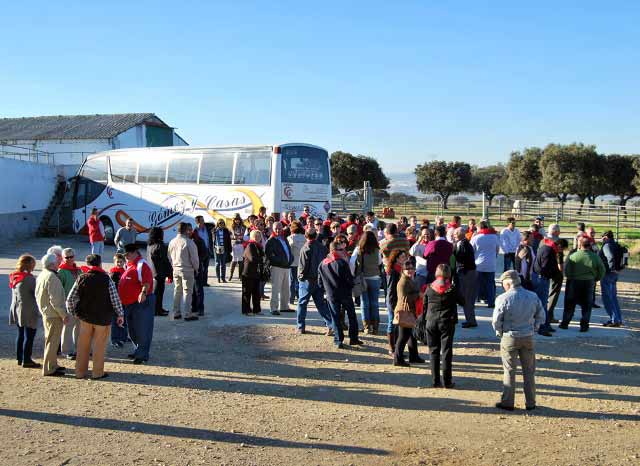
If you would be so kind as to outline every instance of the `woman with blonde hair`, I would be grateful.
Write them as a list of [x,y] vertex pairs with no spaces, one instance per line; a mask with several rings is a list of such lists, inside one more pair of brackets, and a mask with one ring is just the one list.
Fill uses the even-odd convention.
[[426,290],[426,299],[428,303],[426,320],[427,340],[430,351],[430,357],[433,388],[441,388],[440,363],[442,358],[442,372],[445,388],[451,388],[455,385],[452,380],[453,339],[456,325],[458,321],[457,304],[464,305],[464,300],[453,285],[451,279],[451,267],[446,264],[439,264],[436,269],[435,279]]
[[36,280],[32,274],[36,264],[35,258],[29,254],[24,254],[19,257],[14,270],[9,276],[9,285],[12,291],[12,300],[10,308],[10,325],[17,325],[18,331],[16,343],[16,352],[18,364],[25,368],[38,368],[42,366],[32,360],[32,350],[38,322],[40,316],[37,305],[35,294]]

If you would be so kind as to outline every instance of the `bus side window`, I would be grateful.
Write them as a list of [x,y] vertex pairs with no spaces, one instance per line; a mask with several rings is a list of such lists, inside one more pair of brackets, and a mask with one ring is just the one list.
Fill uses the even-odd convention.
[[167,160],[162,158],[160,159],[152,159],[142,160],[139,162],[138,177],[138,183],[150,183],[162,184],[166,183]]
[[111,174],[111,181],[117,183],[136,183],[137,161],[128,159],[124,156],[110,156]]
[[232,184],[233,164],[234,156],[233,152],[210,151],[212,152],[204,152],[200,172],[200,184]]
[[270,185],[271,171],[271,152],[265,151],[257,151],[253,152],[239,153],[237,158],[234,184],[261,185]]
[[198,170],[199,158],[176,158],[170,160],[169,164],[167,180],[168,183],[191,183],[196,184],[198,177]]
[[106,183],[108,179],[107,170],[107,161],[106,157],[102,156],[94,159],[87,160],[84,164],[80,173],[80,176],[94,181]]

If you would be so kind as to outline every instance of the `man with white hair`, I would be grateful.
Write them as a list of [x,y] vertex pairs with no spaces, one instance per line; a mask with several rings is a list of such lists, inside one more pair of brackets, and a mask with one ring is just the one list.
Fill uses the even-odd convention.
[[265,253],[266,259],[271,268],[271,275],[272,291],[270,305],[271,315],[278,315],[282,312],[295,312],[289,308],[289,297],[290,292],[289,281],[289,270],[293,262],[293,255],[289,243],[284,239],[283,232],[283,226],[279,221],[273,224],[273,231],[265,246]]
[[57,351],[61,341],[63,325],[69,322],[69,316],[66,309],[64,288],[57,274],[59,260],[56,254],[47,254],[40,259],[44,270],[37,276],[35,293],[37,303],[43,318],[45,345],[43,361],[43,376],[64,376],[65,368],[58,365],[57,360]]
[[545,320],[545,313],[541,303],[536,294],[523,288],[518,273],[512,269],[503,273],[500,278],[505,292],[496,298],[495,308],[493,313],[492,324],[497,336],[501,338],[501,355],[504,369],[502,398],[495,406],[500,409],[514,411],[515,391],[515,380],[518,358],[522,366],[523,382],[527,410],[532,410],[536,408],[535,393],[535,362],[534,335]]
[[57,260],[56,269],[57,269],[63,261],[63,250],[62,246],[58,245],[53,245],[47,250],[47,254],[52,254],[56,256],[56,262]]

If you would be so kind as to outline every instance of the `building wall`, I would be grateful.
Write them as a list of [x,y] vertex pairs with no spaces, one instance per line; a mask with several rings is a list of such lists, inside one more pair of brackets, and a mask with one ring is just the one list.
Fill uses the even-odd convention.
[[[31,162],[0,158],[0,171],[3,175],[2,190],[2,196],[0,196],[0,229],[1,233],[0,241],[34,235],[38,227],[42,217],[54,193],[59,169],[55,166]],[[25,180],[29,180],[29,184],[25,184]]]

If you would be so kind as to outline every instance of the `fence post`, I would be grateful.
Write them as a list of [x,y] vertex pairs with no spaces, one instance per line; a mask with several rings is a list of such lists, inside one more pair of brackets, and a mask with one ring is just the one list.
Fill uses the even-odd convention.
[[500,198],[499,201],[499,220],[502,220],[502,198]]
[[616,213],[616,240],[619,241],[620,237],[620,209],[618,206]]

